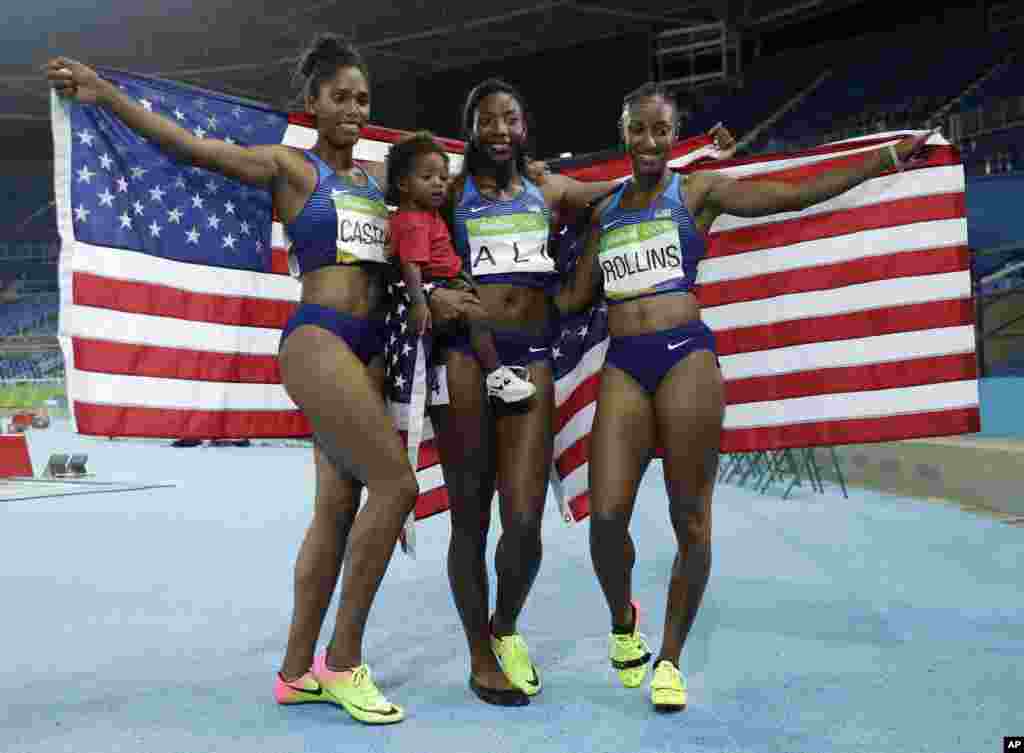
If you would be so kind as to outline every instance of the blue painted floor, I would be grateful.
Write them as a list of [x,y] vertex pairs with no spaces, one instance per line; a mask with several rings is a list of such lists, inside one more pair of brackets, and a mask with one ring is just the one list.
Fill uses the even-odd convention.
[[[851,489],[851,498],[798,492],[787,501],[727,486],[717,488],[712,579],[682,663],[690,685],[690,707],[680,715],[654,715],[646,686],[631,692],[619,687],[606,660],[607,614],[589,562],[586,524],[567,528],[549,500],[544,564],[520,625],[545,680],[545,690],[528,709],[499,709],[479,703],[466,688],[468,660],[444,571],[448,519],[442,515],[419,525],[417,561],[396,555],[370,619],[367,657],[384,692],[407,708],[407,721],[387,729],[361,727],[340,710],[325,706],[279,709],[271,699],[272,680],[282,655],[291,609],[292,564],[311,511],[312,463],[309,449],[274,446],[174,449],[165,443],[76,437],[61,425],[29,435],[37,470],[52,451],[83,450],[100,480],[178,481],[177,488],[0,503],[0,601],[4,613],[0,660],[0,750],[6,753],[135,753],[394,751],[425,753],[586,752],[984,753],[1001,750],[1002,735],[1024,734],[1020,669],[1024,664],[1024,529],[945,505]],[[673,548],[659,465],[646,476],[632,529],[639,549],[634,585],[656,651]]]

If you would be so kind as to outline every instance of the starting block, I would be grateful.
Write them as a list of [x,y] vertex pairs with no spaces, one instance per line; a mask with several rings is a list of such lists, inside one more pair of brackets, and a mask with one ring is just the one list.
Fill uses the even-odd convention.
[[84,454],[67,454],[60,453],[51,455],[40,478],[81,478],[88,475],[86,468],[88,456]]

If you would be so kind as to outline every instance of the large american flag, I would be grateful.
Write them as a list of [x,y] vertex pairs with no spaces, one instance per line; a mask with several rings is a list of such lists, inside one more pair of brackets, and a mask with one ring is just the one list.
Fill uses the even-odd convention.
[[[716,332],[728,387],[724,451],[875,441],[977,431],[979,422],[962,173],[957,152],[936,136],[926,164],[906,173],[878,178],[836,199],[803,212],[750,221],[724,216],[712,227],[709,255],[699,270],[704,319]],[[58,221],[62,239],[60,336],[65,358],[68,394],[77,431],[91,435],[214,438],[308,436],[309,426],[281,386],[276,359],[279,334],[299,298],[299,284],[288,276],[283,228],[272,218],[269,194],[175,161],[129,131],[109,112],[53,97],[52,103]],[[557,418],[554,478],[570,518],[586,516],[587,442],[607,339],[604,308],[599,307],[562,323],[555,352]],[[307,117],[159,79],[102,71],[133,98],[203,136],[250,144],[277,143],[309,148],[317,135]],[[447,508],[447,498],[429,422],[408,421],[424,395],[414,372],[423,355],[396,308],[387,355],[392,377],[391,408],[404,438],[412,431],[421,487],[418,518]],[[736,177],[797,178],[896,139],[889,134],[796,154],[720,163],[715,166]],[[356,147],[357,160],[380,163],[401,132],[370,127]],[[629,171],[623,159],[564,169],[584,181],[620,178]],[[673,165],[686,171],[708,151],[707,139],[695,139],[676,148]],[[445,140],[457,171],[463,145]],[[434,402],[445,399],[443,377]]]

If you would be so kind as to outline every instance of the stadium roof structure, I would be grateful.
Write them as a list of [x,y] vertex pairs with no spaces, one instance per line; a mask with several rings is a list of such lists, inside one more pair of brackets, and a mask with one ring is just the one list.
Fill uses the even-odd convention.
[[98,65],[179,80],[281,106],[294,92],[292,77],[298,53],[318,30],[346,33],[356,41],[372,68],[376,84],[396,85],[436,73],[637,32],[658,32],[695,24],[722,21],[741,28],[773,28],[861,2],[857,0],[683,0],[675,4],[661,0],[549,0],[545,2],[510,0],[438,3],[419,0],[392,2],[349,3],[338,0],[305,0],[283,4],[266,0],[110,0],[93,4],[74,0],[39,0],[19,7],[19,16],[0,26],[0,150],[13,159],[49,155],[48,92],[39,68],[51,54],[59,52]]

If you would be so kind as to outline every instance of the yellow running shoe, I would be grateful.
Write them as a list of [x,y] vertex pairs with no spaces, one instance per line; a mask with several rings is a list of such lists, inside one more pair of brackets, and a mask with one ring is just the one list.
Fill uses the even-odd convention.
[[609,639],[609,656],[612,664],[618,672],[620,680],[625,687],[632,688],[640,686],[646,676],[647,668],[651,655],[645,636],[639,633],[640,611],[639,606],[635,600],[632,604],[634,611],[634,623],[633,632],[629,634],[623,634],[611,633]]
[[669,712],[684,710],[687,703],[687,696],[686,683],[679,670],[668,660],[660,660],[655,667],[650,687],[652,702],[656,710]]
[[526,695],[531,696],[538,694],[541,689],[541,681],[536,669],[530,658],[527,646],[522,636],[518,633],[503,637],[499,637],[491,633],[491,640],[492,649],[510,683],[522,690]]
[[326,651],[315,658],[313,670],[314,676],[331,702],[341,706],[355,719],[366,724],[391,724],[404,720],[404,712],[402,708],[389,702],[381,693],[372,680],[368,666],[364,664],[347,671],[335,671],[328,668],[326,662]]

